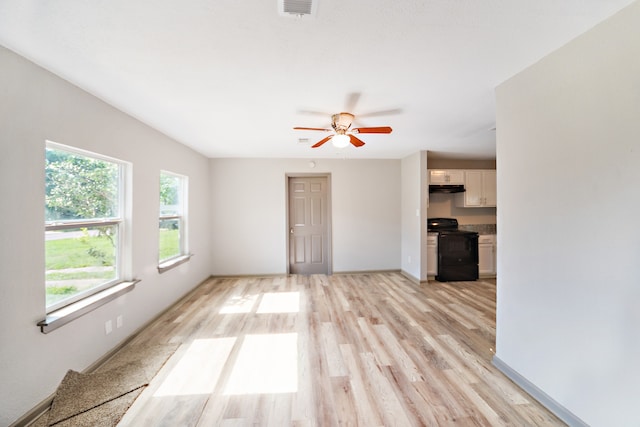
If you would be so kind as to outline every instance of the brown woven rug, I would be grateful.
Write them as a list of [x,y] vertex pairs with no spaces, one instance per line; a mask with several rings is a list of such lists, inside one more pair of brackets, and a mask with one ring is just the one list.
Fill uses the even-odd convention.
[[147,346],[135,345],[126,347],[94,372],[85,375],[69,369],[58,388],[49,411],[36,422],[34,426],[74,427],[79,426],[116,426],[127,410],[176,349],[176,344]]

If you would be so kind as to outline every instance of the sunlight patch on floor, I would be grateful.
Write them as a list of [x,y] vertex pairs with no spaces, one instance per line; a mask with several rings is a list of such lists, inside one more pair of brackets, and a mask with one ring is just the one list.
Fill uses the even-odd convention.
[[246,313],[250,313],[254,306],[258,298],[259,294],[254,294],[252,295],[238,296],[234,296],[230,298],[226,301],[224,305],[219,312],[221,314]]
[[274,293],[265,293],[258,308],[257,313],[261,314],[268,313],[295,313],[299,312],[300,304],[300,292],[276,292]]
[[298,360],[297,333],[287,333],[284,334],[246,335],[227,384],[224,393],[226,395],[284,393],[297,392],[297,366]]
[[236,336],[227,338],[205,339],[197,339],[193,341],[187,350],[154,394],[154,396],[170,396],[204,394],[209,394],[213,392],[220,375],[236,341]]

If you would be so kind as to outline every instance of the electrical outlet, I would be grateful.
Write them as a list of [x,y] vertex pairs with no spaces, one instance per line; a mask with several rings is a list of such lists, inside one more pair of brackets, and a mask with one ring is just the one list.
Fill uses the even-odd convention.
[[411,256],[408,256],[408,263],[411,263]]
[[105,332],[107,335],[111,333],[113,329],[112,322],[113,321],[109,320],[105,322]]
[[122,315],[118,315],[116,319],[116,328],[121,328],[123,325],[123,317]]

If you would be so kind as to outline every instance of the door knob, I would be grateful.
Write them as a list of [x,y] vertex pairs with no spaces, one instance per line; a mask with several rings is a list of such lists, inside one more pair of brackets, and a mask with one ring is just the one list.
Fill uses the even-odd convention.
[[290,234],[294,234],[294,229],[292,228],[290,228]]

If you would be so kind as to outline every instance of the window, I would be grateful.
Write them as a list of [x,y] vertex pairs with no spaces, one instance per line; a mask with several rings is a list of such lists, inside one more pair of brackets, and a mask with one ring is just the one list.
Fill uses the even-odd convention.
[[94,294],[122,281],[125,226],[124,216],[126,163],[113,159],[47,141],[46,150],[45,189],[46,308],[48,313]]
[[161,272],[165,269],[170,267],[188,258],[187,252],[186,231],[186,222],[185,217],[186,209],[187,177],[164,171],[161,171],[160,178],[160,201],[159,224],[159,267]]

